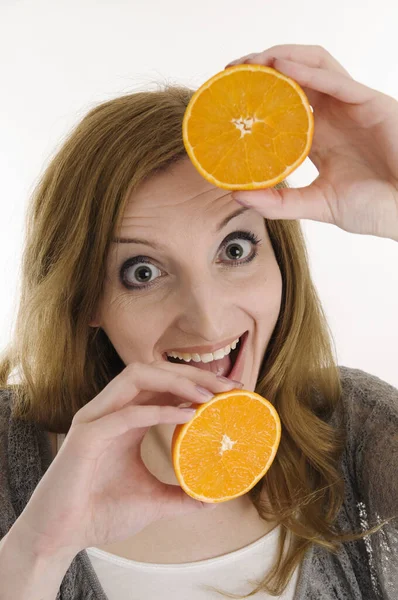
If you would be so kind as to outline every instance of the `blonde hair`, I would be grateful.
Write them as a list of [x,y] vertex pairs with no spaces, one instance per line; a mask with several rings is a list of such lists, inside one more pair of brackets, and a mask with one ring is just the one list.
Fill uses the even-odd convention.
[[[51,160],[35,189],[27,213],[20,300],[12,341],[2,353],[0,364],[0,386],[13,391],[13,417],[34,422],[53,432],[67,433],[75,413],[98,394],[125,366],[102,329],[94,329],[88,325],[103,292],[105,263],[113,234],[118,228],[129,196],[145,179],[187,156],[182,139],[182,118],[194,90],[167,84],[164,89],[128,94],[103,103],[92,109],[73,130]],[[341,385],[327,322],[311,278],[304,238],[298,221],[266,220],[266,225],[282,275],[283,291],[280,314],[262,362],[256,387],[257,392],[273,402],[281,418],[282,436],[275,460],[267,475],[248,493],[261,517],[281,524],[278,557],[272,569],[251,593],[243,596],[219,592],[230,598],[248,597],[261,589],[273,595],[282,593],[310,544],[315,543],[337,553],[340,542],[359,539],[379,529],[385,522],[365,532],[339,535],[333,530],[333,522],[344,500],[344,484],[337,465],[345,444],[342,430],[334,428],[326,422],[341,401]],[[16,385],[8,382],[9,374],[17,368],[21,379]],[[284,558],[288,530],[294,535]],[[262,499],[261,490],[266,490],[269,504]],[[285,181],[275,187],[289,187]]]

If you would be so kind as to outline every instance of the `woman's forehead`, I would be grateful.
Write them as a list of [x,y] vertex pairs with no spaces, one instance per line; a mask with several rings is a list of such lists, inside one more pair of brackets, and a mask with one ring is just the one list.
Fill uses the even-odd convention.
[[[131,193],[126,205],[121,222],[121,229],[129,229],[134,226],[141,227],[159,227],[169,221],[181,224],[193,220],[211,220],[222,218],[223,214],[239,206],[232,200],[231,191],[218,188],[205,180],[192,165],[185,162],[183,165],[174,165],[173,169],[156,174]],[[124,235],[121,230],[120,235]]]
[[[120,238],[156,236],[177,231],[184,231],[187,235],[194,226],[206,227],[206,231],[210,232],[233,212],[243,208],[232,199],[232,191],[222,189],[212,185],[201,176],[193,166],[189,160],[183,160],[168,169],[155,174],[130,194],[116,237]],[[255,216],[262,222],[263,217],[251,209],[249,213],[254,221]]]
[[128,199],[125,214],[137,214],[142,209],[150,208],[151,210],[173,208],[189,208],[191,203],[195,206],[200,205],[205,209],[207,203],[229,196],[232,192],[218,188],[207,181],[201,176],[189,161],[184,160],[166,170],[153,175],[142,183],[137,189],[132,191]]

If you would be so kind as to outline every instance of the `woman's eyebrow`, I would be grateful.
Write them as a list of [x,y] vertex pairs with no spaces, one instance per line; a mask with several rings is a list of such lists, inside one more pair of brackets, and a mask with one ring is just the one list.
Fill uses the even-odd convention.
[[[111,241],[115,243],[144,244],[156,249],[164,246],[161,244],[156,244],[152,242],[143,239],[137,238],[114,237]],[[247,207],[242,207],[232,213],[223,219],[215,228],[214,233],[221,231],[232,219],[239,216],[248,210],[251,210]]]

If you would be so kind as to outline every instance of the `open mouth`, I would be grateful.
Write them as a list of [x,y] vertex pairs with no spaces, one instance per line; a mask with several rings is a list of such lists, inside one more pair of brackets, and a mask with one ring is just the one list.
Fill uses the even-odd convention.
[[236,351],[235,357],[231,356],[231,369],[227,376],[231,379],[236,379],[240,380],[241,374],[242,376],[244,358],[247,353],[247,344],[246,342],[250,331],[246,331],[240,338],[236,348],[234,352]]
[[[223,375],[228,378],[234,370],[238,362],[240,363],[241,350],[248,335],[248,330],[240,337],[235,349],[230,352],[228,356],[230,357],[231,363],[229,371]],[[197,368],[201,368],[197,365],[203,365],[203,363],[197,363],[192,360],[188,362],[178,358],[170,357],[165,356],[166,360],[173,363],[190,365],[191,366],[197,366]],[[217,359],[209,363],[205,363],[210,365],[211,363],[217,364],[218,360]],[[221,361],[222,359],[218,359]]]
[[241,349],[242,345],[242,341],[244,337],[245,337],[247,332],[239,338],[239,342],[237,344],[236,348],[230,352],[231,362],[231,372],[235,365]]

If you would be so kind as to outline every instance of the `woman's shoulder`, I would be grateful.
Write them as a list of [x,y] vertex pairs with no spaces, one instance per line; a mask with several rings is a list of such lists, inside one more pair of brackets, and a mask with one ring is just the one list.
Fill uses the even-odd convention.
[[11,397],[12,393],[11,390],[4,388],[0,388],[0,435],[7,431],[8,429],[11,411]]
[[9,405],[12,393],[12,391],[8,388],[4,388],[0,387],[0,401],[1,407]]
[[394,386],[377,376],[362,370],[339,365],[342,393],[341,402],[330,422],[340,426],[342,417],[348,437],[348,445],[352,451],[360,446],[375,444],[388,443],[387,437],[391,435],[391,431],[398,428],[398,389]]
[[398,415],[398,389],[393,385],[387,382],[375,375],[359,369],[339,365],[340,378],[342,387],[342,398],[345,409],[358,417],[367,418],[375,409],[383,411],[388,411],[392,414]]
[[[395,456],[398,456],[398,388],[376,376],[362,370],[340,367],[346,430],[347,432],[346,445],[343,461],[347,467],[351,484],[351,498],[356,498],[365,503],[369,519],[388,518],[396,514],[398,491],[398,481]],[[392,534],[396,538],[397,530]]]
[[386,393],[398,394],[398,389],[393,385],[387,382],[375,375],[360,369],[348,367],[343,365],[339,365],[338,368],[340,372],[340,375],[343,386],[347,392],[356,390],[362,392],[367,392],[384,395]]
[[10,407],[11,390],[0,388],[0,491],[0,538],[2,538],[8,530],[15,518],[14,508],[11,501],[12,495],[12,487],[10,481],[10,468],[8,452],[11,406]]

